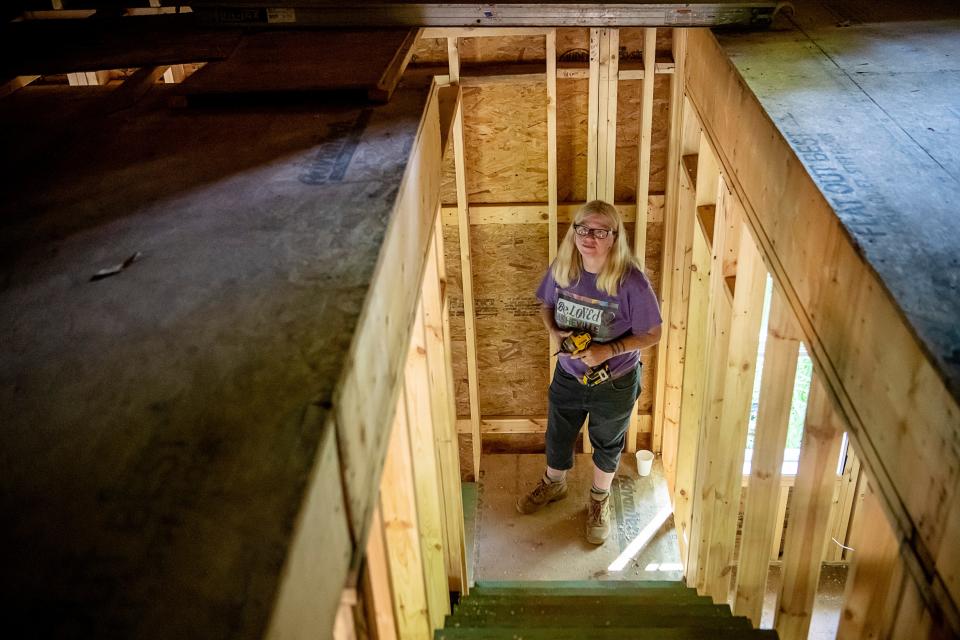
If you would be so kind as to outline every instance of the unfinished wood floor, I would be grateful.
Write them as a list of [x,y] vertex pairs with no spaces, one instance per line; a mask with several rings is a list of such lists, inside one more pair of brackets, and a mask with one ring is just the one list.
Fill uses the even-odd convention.
[[681,579],[679,551],[672,517],[659,529],[648,544],[619,571],[611,568],[641,531],[661,509],[670,507],[669,497],[658,459],[651,475],[643,478],[637,475],[635,457],[624,455],[611,492],[613,530],[604,545],[594,546],[585,541],[583,530],[585,509],[592,480],[592,467],[589,455],[579,453],[573,470],[568,473],[569,493],[567,499],[551,504],[536,514],[524,516],[518,513],[515,504],[518,497],[533,487],[543,472],[545,463],[543,454],[496,454],[483,456],[478,487],[474,578],[478,580],[675,580]]

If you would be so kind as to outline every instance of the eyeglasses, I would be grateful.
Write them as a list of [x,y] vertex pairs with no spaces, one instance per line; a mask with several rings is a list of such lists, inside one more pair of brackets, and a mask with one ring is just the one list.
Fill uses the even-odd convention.
[[577,224],[573,225],[576,234],[581,237],[587,237],[592,235],[596,240],[605,240],[610,233],[617,233],[611,229],[597,228],[592,228]]

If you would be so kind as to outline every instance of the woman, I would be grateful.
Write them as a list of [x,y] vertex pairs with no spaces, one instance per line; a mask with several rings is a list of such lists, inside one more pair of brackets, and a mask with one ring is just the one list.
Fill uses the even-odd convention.
[[[567,496],[566,471],[573,467],[575,440],[589,414],[589,437],[593,449],[593,484],[587,509],[586,536],[589,543],[602,544],[610,531],[609,492],[625,440],[625,435],[640,388],[639,351],[660,341],[661,318],[655,294],[629,247],[622,220],[615,207],[597,199],[580,207],[562,242],[557,257],[537,290],[543,322],[557,345],[573,333],[589,332],[592,340],[587,348],[572,355],[560,354],[550,389],[546,450],[547,466],[544,476],[530,493],[518,499],[517,510],[526,515]],[[602,369],[606,375],[589,376]]]

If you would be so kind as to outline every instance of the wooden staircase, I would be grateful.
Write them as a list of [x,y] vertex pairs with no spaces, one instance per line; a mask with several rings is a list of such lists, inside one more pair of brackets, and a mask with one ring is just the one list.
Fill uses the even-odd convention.
[[436,631],[434,640],[462,640],[497,639],[522,640],[626,639],[637,638],[657,640],[778,638],[773,630],[754,630],[746,617],[732,617],[728,605],[714,605],[708,597],[700,596],[681,582],[665,581],[603,582],[479,582],[446,619],[444,628]]

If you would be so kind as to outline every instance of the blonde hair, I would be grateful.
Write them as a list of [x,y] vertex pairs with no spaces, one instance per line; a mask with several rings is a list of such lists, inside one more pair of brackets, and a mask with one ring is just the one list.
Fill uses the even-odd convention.
[[611,296],[616,296],[620,285],[631,267],[643,271],[630,249],[622,218],[614,206],[602,200],[593,200],[581,206],[561,243],[555,260],[551,268],[554,279],[560,287],[567,287],[579,280],[583,267],[581,255],[575,244],[575,232],[574,225],[581,224],[584,218],[591,214],[601,215],[608,219],[610,227],[615,232],[615,240],[597,277],[597,288]]

